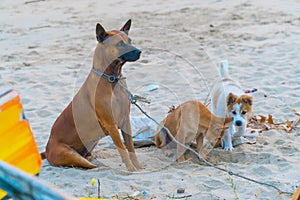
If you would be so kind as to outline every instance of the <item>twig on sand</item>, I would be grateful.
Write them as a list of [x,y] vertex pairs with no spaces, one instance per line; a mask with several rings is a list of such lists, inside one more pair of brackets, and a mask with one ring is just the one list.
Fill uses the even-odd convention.
[[300,120],[300,117],[298,117],[293,124],[293,127],[296,127]]
[[178,197],[167,195],[168,198],[175,199],[189,199],[187,198],[192,197],[192,195],[187,195]]
[[235,185],[233,178],[232,180],[231,176],[228,176],[228,179],[230,183],[230,185],[234,193],[235,199],[239,199],[236,189],[236,183]]
[[25,4],[36,3],[42,1],[46,1],[44,0],[32,0],[30,1],[26,1]]
[[[239,199],[236,188],[236,183],[235,185],[234,181],[232,177],[228,175],[228,178],[227,178],[230,183],[230,187],[231,187],[234,193],[235,199]],[[225,163],[225,167],[228,171],[228,163]]]
[[98,197],[100,200],[100,180],[98,178]]
[[32,27],[28,29],[30,30],[34,30],[39,29],[52,27],[49,25],[44,25],[46,26],[42,26]]

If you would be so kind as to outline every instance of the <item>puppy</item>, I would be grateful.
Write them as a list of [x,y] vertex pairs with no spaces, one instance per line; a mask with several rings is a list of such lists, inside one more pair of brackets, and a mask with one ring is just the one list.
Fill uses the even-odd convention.
[[230,124],[229,129],[225,131],[224,135],[222,138],[222,145],[224,150],[228,150],[233,151],[232,141],[234,137],[242,137],[241,139],[246,139],[242,136],[253,137],[258,136],[254,134],[250,134],[246,132],[247,121],[251,117],[252,113],[253,98],[249,95],[244,93],[239,83],[235,81],[229,76],[228,69],[228,61],[221,61],[219,67],[220,79],[214,86],[212,90],[212,112],[216,115],[226,117],[232,117],[233,119],[232,123]]
[[[197,146],[197,150],[203,157],[207,156],[203,155],[204,139],[205,138],[212,143],[215,144],[219,137],[222,137],[222,133],[229,125],[233,118],[228,118],[218,117],[214,115],[199,101],[194,100],[192,101],[188,101],[182,104],[175,109],[170,112],[167,116],[161,123],[161,125],[165,126],[176,139],[180,144],[190,145],[193,140],[196,139]],[[172,141],[172,137],[169,136],[166,129],[159,126],[157,129],[155,137],[155,143],[158,148],[162,148],[165,154],[169,154],[173,152],[172,149],[177,147],[177,161],[181,162],[185,160],[184,153],[186,149],[180,145],[176,144]]]

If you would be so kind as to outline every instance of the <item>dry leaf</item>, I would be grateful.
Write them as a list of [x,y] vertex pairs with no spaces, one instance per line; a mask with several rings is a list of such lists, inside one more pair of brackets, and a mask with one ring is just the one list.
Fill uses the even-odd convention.
[[256,115],[252,118],[255,123],[258,124],[262,123],[266,121],[266,117],[262,115]]
[[268,116],[268,120],[267,120],[269,124],[274,124],[273,118],[272,115],[269,114]]
[[288,133],[290,133],[292,129],[291,123],[288,119],[284,124],[278,126],[280,127],[280,128],[284,130]]
[[291,111],[292,113],[296,113],[298,112],[294,109],[292,109]]
[[271,126],[267,124],[264,124],[264,126],[266,130],[270,130],[271,128]]
[[286,127],[288,126],[284,125],[282,126],[287,133],[288,133],[293,129],[290,127]]
[[291,128],[291,123],[288,119],[286,122],[286,126],[289,128]]
[[261,120],[261,116],[259,115],[257,115],[254,117],[256,121],[260,121]]
[[261,117],[261,121],[260,122],[262,123],[266,121],[266,117],[262,115],[258,115]]
[[255,129],[251,129],[250,132],[252,134],[256,132],[256,130]]

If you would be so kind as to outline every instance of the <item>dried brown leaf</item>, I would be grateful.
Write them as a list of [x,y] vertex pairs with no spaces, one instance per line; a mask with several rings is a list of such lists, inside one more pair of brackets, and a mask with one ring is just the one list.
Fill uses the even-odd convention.
[[291,128],[291,123],[288,119],[286,122],[286,124],[287,128]]
[[261,121],[259,122],[264,123],[266,121],[266,117],[262,115],[260,115],[261,119]]
[[260,124],[265,122],[266,121],[266,117],[262,115],[254,115],[256,116],[252,117],[252,122],[253,120],[256,124]]
[[269,113],[267,122],[270,124],[274,124],[273,118],[272,115],[271,116]]
[[288,126],[284,125],[282,126],[287,133],[288,133],[293,129],[290,127],[286,127]]
[[261,120],[261,116],[259,115],[257,115],[254,117],[256,121],[260,121]]
[[256,130],[255,129],[251,129],[250,132],[252,134],[256,132]]

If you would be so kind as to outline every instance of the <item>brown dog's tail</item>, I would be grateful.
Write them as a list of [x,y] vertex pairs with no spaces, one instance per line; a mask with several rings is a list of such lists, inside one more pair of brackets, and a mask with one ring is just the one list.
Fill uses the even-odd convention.
[[47,153],[44,152],[40,153],[42,159],[46,159],[46,154]]

